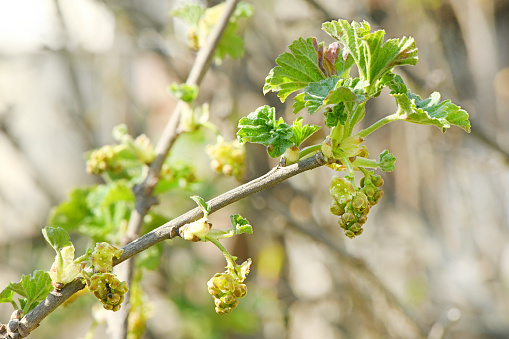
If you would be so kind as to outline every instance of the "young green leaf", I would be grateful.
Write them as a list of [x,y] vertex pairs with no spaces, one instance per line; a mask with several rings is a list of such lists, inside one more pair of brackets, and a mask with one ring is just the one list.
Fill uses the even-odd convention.
[[299,147],[303,141],[304,141],[313,134],[321,128],[320,126],[312,125],[308,124],[303,126],[302,124],[303,118],[299,116],[294,122],[292,126],[292,130],[293,136],[289,139],[298,147]]
[[390,94],[395,97],[398,107],[398,113],[402,120],[408,121],[414,123],[426,125],[434,125],[442,129],[443,133],[452,125],[456,125],[470,133],[470,123],[468,119],[468,113],[459,107],[448,100],[440,102],[440,94],[437,92],[432,93],[429,98],[423,99],[419,96],[410,92],[405,93],[407,94],[399,93]]
[[[14,283],[10,282],[4,291],[7,289],[22,296],[24,299],[20,298],[19,301],[23,314],[26,314],[38,305],[40,301],[44,300],[49,293],[53,288],[49,274],[47,272],[40,270],[35,270],[32,275],[23,275],[19,283]],[[8,297],[8,293],[6,291],[4,296]]]
[[247,220],[241,216],[237,214],[230,216],[231,223],[234,235],[242,234],[244,233],[248,234],[252,234],[253,232],[252,227]]
[[63,202],[51,210],[47,223],[50,226],[56,227],[60,226],[69,231],[78,228],[79,225],[83,223],[83,220],[92,215],[92,212],[87,203],[87,197],[89,193],[95,189],[95,187],[84,187],[82,188],[77,188],[71,191],[69,195],[69,199]]
[[210,212],[210,207],[203,198],[197,195],[193,195],[195,196],[191,196],[190,198],[195,201],[203,212],[205,218],[207,218],[207,217]]
[[346,105],[342,102],[341,102],[331,107],[333,108],[327,108],[324,113],[324,122],[327,127],[332,128],[338,125],[338,124],[345,125],[348,115]]
[[316,42],[316,38],[308,38],[306,39],[300,38],[292,43],[289,47],[290,51],[282,54],[276,59],[277,66],[271,70],[265,81],[263,91],[265,95],[270,91],[277,92],[282,103],[287,97],[294,92],[305,87],[310,83],[319,81],[326,78],[319,65],[317,51],[315,48]]
[[14,300],[13,299],[15,293],[7,286],[5,289],[0,292],[0,303],[10,303],[13,305],[14,309],[18,309],[18,307]]
[[189,103],[195,100],[198,95],[198,88],[196,85],[192,85],[172,83],[172,84],[168,86],[168,89],[172,95],[181,100],[185,102]]
[[358,78],[352,79],[342,79],[337,77],[333,77],[322,81],[309,84],[305,89],[304,96],[304,105],[308,108],[308,112],[312,115],[322,108],[328,105],[333,105],[341,103],[354,102],[358,103],[364,101],[365,88],[369,85],[366,81],[362,81]]
[[395,163],[396,159],[393,154],[388,151],[389,150],[384,150],[379,156],[379,166],[382,171],[390,172],[394,170],[395,168]]
[[293,142],[290,140],[293,135],[291,127],[284,123],[283,119],[276,120],[275,112],[275,108],[266,105],[261,107],[260,107],[246,117],[241,118],[238,125],[239,129],[237,136],[241,143],[249,142],[262,144],[268,147],[268,154],[274,158],[282,155],[288,147],[292,146]]
[[96,186],[95,190],[91,191],[88,195],[86,200],[89,207],[94,208],[103,208],[108,206],[113,205],[121,201],[134,202],[135,198],[133,192],[131,188],[131,183],[125,180],[118,180],[107,184],[101,185]]
[[63,228],[59,227],[55,228],[49,226],[42,229],[43,236],[46,240],[57,252],[61,249],[67,246],[71,246],[72,244],[69,235]]
[[370,26],[367,22],[359,23],[352,21],[351,25],[345,20],[325,22],[322,26],[322,30],[343,44],[345,48],[353,57],[358,67],[360,75],[363,79],[368,81],[370,85],[374,85],[376,80],[380,78],[387,72],[391,71],[395,66],[410,65],[415,65],[417,62],[417,49],[413,38],[404,37],[400,39],[390,39],[384,43],[384,39],[385,31],[381,30],[370,32]]
[[[205,8],[199,5],[193,4],[188,4],[174,10],[170,14],[181,18],[189,24],[190,28],[188,34],[190,47],[196,50],[204,46],[207,39],[224,11],[225,3],[221,3],[209,8]],[[240,58],[244,53],[244,43],[242,38],[237,34],[238,28],[238,20],[244,18],[252,16],[253,10],[250,4],[243,2],[239,2],[235,10],[230,18],[229,22],[214,52],[214,59],[216,63],[221,63],[223,59],[227,56],[234,58]]]
[[187,23],[197,30],[199,22],[205,11],[204,7],[200,5],[192,3],[186,3],[175,9],[170,12],[171,15],[183,19]]

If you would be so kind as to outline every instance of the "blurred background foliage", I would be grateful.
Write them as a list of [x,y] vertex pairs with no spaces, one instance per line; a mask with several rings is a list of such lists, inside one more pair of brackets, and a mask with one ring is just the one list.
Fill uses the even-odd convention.
[[[472,134],[453,128],[443,135],[437,128],[395,122],[366,139],[372,155],[388,148],[397,158],[396,171],[383,174],[385,196],[371,213],[362,237],[347,240],[328,211],[330,169],[313,170],[211,215],[211,222],[226,228],[229,214],[240,213],[254,226],[254,235],[236,237],[223,242],[240,261],[252,256],[254,263],[247,284],[250,292],[231,315],[217,316],[205,283],[214,273],[224,270],[224,257],[208,243],[190,244],[176,238],[139,255],[139,263],[159,257],[140,282],[146,295],[136,294],[142,321],[148,321],[144,338],[412,338],[421,334],[429,337],[446,338],[509,338],[509,43],[509,0],[262,0],[249,2],[254,6],[253,17],[239,23],[245,42],[245,57],[213,66],[201,85],[198,103],[209,103],[210,117],[228,141],[235,138],[237,120],[265,103],[277,108],[278,115],[292,119],[291,103],[280,104],[275,94],[262,95],[263,82],[275,59],[295,38],[313,36],[330,43],[320,24],[331,19],[366,20],[375,28],[385,28],[388,37],[413,36],[420,51],[417,67],[404,67],[401,74],[413,91],[427,97],[435,89],[471,113]],[[166,91],[169,83],[185,81],[196,53],[188,48],[186,24],[169,13],[181,3],[173,0],[118,1],[72,0],[20,0],[0,3],[0,287],[36,269],[49,269],[54,254],[41,235],[51,208],[65,200],[70,189],[101,182],[85,172],[85,152],[113,142],[112,127],[124,122],[134,136],[145,133],[155,144],[177,101]],[[179,138],[170,157],[193,164],[200,184],[185,191],[171,190],[154,210],[163,217],[148,223],[157,226],[195,206],[188,196],[200,193],[206,200],[240,184],[235,179],[218,175],[211,170],[205,147],[216,141],[213,133],[203,131]],[[39,338],[107,338],[103,315],[91,295],[84,295],[53,313],[32,335]],[[260,145],[247,145],[247,181],[261,175],[277,164]],[[365,120],[366,125],[394,111],[395,104],[385,92],[378,100],[370,101]],[[79,255],[87,247],[88,239],[71,234]],[[0,319],[7,320],[12,306],[0,304]],[[321,118],[306,116],[304,122],[319,124]],[[203,1],[204,6],[215,6],[219,1]]]

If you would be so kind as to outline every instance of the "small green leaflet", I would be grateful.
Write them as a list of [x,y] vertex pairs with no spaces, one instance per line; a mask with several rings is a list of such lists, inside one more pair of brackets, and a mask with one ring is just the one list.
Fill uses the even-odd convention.
[[[19,283],[14,283],[10,282],[6,288],[0,293],[0,303],[9,302],[17,309],[22,310],[23,314],[26,314],[36,307],[42,300],[44,300],[49,293],[53,288],[50,276],[47,272],[40,270],[35,270],[32,275],[23,275]],[[19,307],[13,299],[15,292],[24,298],[18,298],[19,303]]]
[[292,126],[292,128],[293,136],[289,139],[298,147],[299,147],[303,141],[304,141],[313,134],[321,128],[320,126],[312,125],[308,124],[303,126],[302,124],[303,118],[299,116],[294,122]]
[[[172,15],[180,18],[187,22],[190,26],[189,39],[189,44],[196,49],[203,47],[208,37],[223,13],[225,7],[225,3],[221,3],[213,7],[207,8],[191,3],[187,3],[171,12]],[[214,53],[214,59],[216,63],[221,63],[223,59],[227,56],[234,58],[240,58],[244,53],[244,40],[237,34],[238,28],[238,20],[252,16],[253,10],[250,4],[243,2],[239,2],[236,7]]]
[[[352,79],[344,79],[337,77],[332,77],[318,82],[310,83],[305,89],[304,96],[298,98],[299,102],[303,102],[309,113],[312,115],[327,105],[335,105],[344,102],[360,102],[365,100],[364,93],[364,88],[368,85],[366,81],[362,81],[358,78]],[[294,113],[298,112],[297,109],[303,106],[299,103],[296,108],[294,104]]]
[[189,103],[195,100],[198,95],[198,86],[194,85],[192,85],[172,83],[172,84],[168,86],[168,89],[170,93],[178,99],[179,99],[183,101]]
[[65,247],[73,245],[70,239],[69,235],[63,228],[59,227],[56,228],[52,227],[46,227],[42,229],[43,236],[46,240],[57,252],[61,249]]
[[233,232],[236,235],[245,233],[248,234],[252,234],[253,232],[252,226],[249,224],[248,220],[237,214],[230,216],[231,223]]
[[287,97],[294,92],[305,87],[310,83],[319,81],[326,78],[319,66],[317,52],[313,44],[314,38],[299,38],[292,43],[289,47],[290,51],[282,54],[276,59],[277,66],[271,70],[265,81],[263,92],[265,94],[271,91],[276,92],[283,103]]
[[199,22],[205,11],[205,8],[200,5],[192,3],[186,3],[180,7],[175,9],[170,12],[171,15],[183,19],[187,23],[197,30]]
[[390,94],[395,97],[398,107],[398,115],[400,115],[402,120],[408,121],[414,123],[426,125],[434,125],[442,129],[443,133],[452,125],[456,125],[470,133],[470,123],[468,119],[468,113],[459,107],[448,100],[440,102],[440,94],[437,92],[432,93],[429,98],[423,99],[419,96],[410,92],[405,93],[407,94],[399,93]]
[[386,73],[392,70],[395,66],[410,65],[415,65],[417,62],[417,50],[415,42],[413,38],[405,37],[398,39],[391,39],[384,42],[385,31],[381,30],[370,32],[370,26],[367,22],[359,23],[352,21],[351,25],[345,20],[327,22],[322,25],[322,30],[342,43],[355,60],[361,77],[369,82],[370,85],[374,85],[376,80],[380,78]]
[[379,156],[379,166],[382,171],[390,172],[394,170],[395,168],[395,163],[396,159],[393,154],[388,151],[389,150],[384,150]]
[[293,135],[291,127],[284,123],[283,119],[276,120],[275,108],[266,105],[261,107],[260,107],[246,117],[241,118],[238,125],[239,130],[237,133],[238,140],[242,143],[249,142],[262,144],[268,147],[267,151],[270,156],[274,158],[282,155],[288,147],[293,145],[291,139]]
[[190,198],[196,202],[202,211],[204,215],[205,218],[208,218],[207,217],[210,212],[210,207],[203,198],[197,195],[192,196]]

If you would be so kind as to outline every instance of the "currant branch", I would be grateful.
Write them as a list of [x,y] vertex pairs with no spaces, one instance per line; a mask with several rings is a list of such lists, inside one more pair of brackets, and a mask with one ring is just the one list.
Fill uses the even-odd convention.
[[[295,164],[285,167],[277,166],[264,175],[208,201],[207,204],[210,208],[210,213],[217,211],[231,204],[275,185],[303,172],[325,165],[326,163],[321,153],[316,153],[315,155]],[[203,211],[199,206],[164,224],[150,232],[122,247],[122,255],[118,258],[113,258],[113,267],[151,247],[165,240],[172,239],[180,236],[179,231],[181,227],[199,219],[203,216]],[[21,319],[19,326],[19,332],[21,337],[25,337],[38,326],[40,322],[74,294],[86,286],[78,279],[66,285],[59,291],[54,290],[38,305]]]

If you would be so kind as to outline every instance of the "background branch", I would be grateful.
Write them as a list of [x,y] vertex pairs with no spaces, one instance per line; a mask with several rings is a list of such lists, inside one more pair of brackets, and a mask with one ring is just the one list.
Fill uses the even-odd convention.
[[[150,166],[146,177],[142,184],[134,188],[134,192],[136,197],[135,208],[132,212],[129,221],[125,237],[122,242],[123,245],[138,237],[141,228],[143,224],[143,219],[149,210],[157,201],[153,194],[154,189],[159,181],[161,169],[171,149],[179,134],[178,128],[182,109],[185,104],[183,101],[179,101],[172,114],[155,149],[156,153],[156,157]],[[205,45],[200,49],[186,82],[189,85],[199,85],[209,68],[217,46],[229,22],[231,16],[236,7],[238,0],[227,0],[225,8],[218,22],[207,39]],[[123,306],[119,312],[112,314],[109,318],[108,327],[112,335],[113,339],[119,339],[126,338],[128,333],[128,316],[130,308],[130,292],[126,292]],[[121,279],[126,280],[129,286],[131,286],[134,268],[134,262],[131,260],[125,267],[118,272]]]

